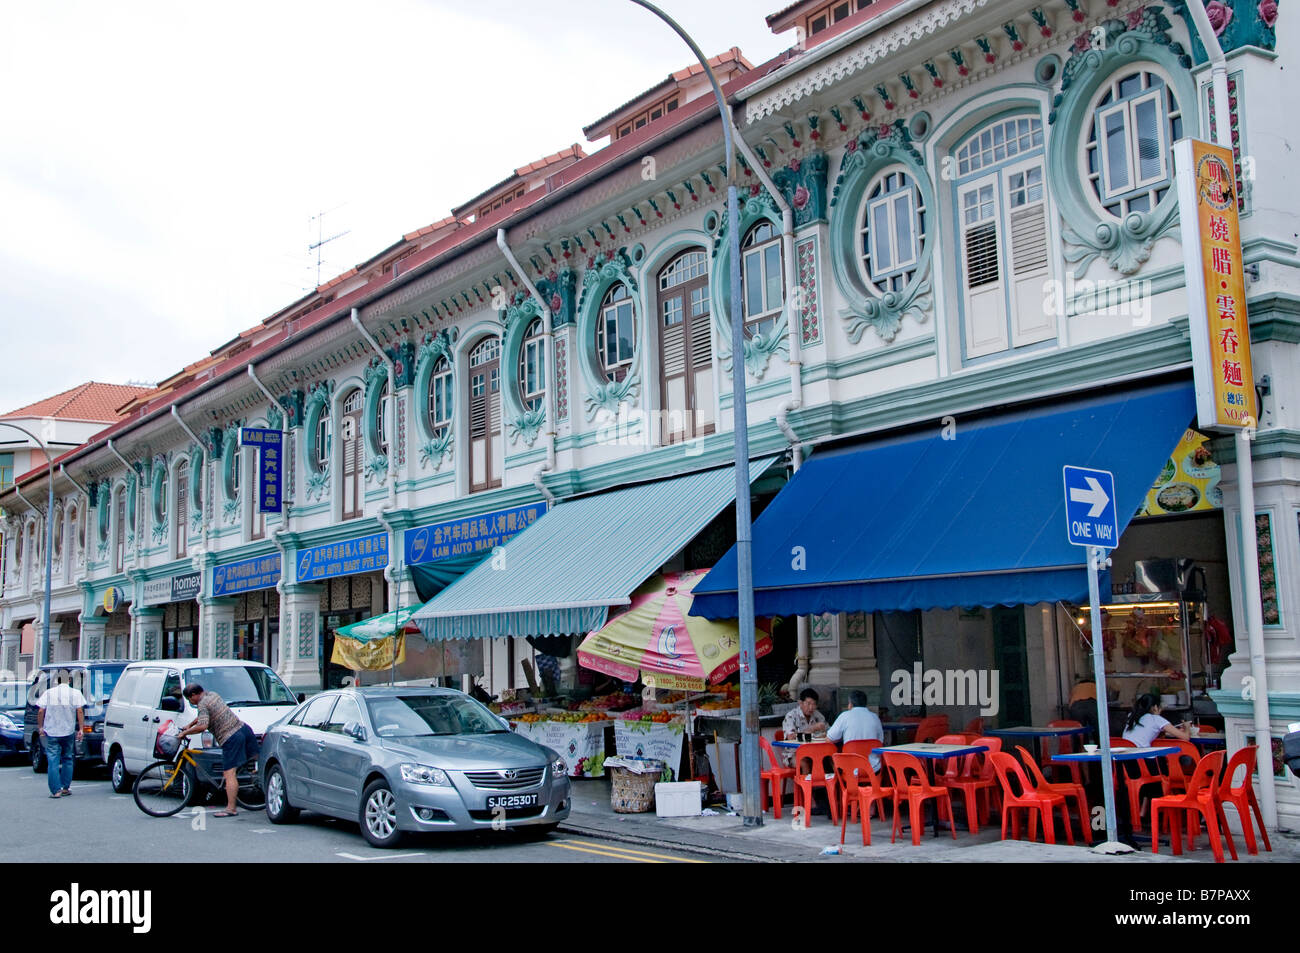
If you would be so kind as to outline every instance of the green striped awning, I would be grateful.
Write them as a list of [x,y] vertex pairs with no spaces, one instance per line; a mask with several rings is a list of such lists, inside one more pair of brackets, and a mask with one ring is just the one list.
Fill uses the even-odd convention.
[[[729,466],[566,501],[549,509],[545,515],[419,609],[412,617],[428,640],[585,634],[604,625],[610,606],[629,604],[629,595],[677,553],[735,498],[735,473]],[[775,457],[750,462],[750,483],[770,466]]]

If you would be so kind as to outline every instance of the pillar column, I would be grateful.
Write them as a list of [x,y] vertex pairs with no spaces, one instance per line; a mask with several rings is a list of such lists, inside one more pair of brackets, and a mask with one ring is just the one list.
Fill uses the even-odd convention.
[[321,687],[320,644],[320,605],[323,586],[318,584],[285,584],[281,590],[280,620],[282,645],[279,674],[296,691],[318,691]]
[[[49,626],[47,658],[50,662],[59,662],[72,660],[60,656],[67,653],[60,652],[62,622],[51,621]],[[35,624],[37,640],[42,637],[44,630],[44,623],[38,620]]]
[[161,608],[150,607],[137,609],[133,607],[131,611],[132,623],[132,658],[150,660],[159,658],[161,654],[162,631],[164,612]]
[[199,648],[199,657],[224,659],[233,657],[233,634],[235,607],[238,599],[228,597],[200,599]]
[[81,637],[81,652],[83,657],[87,659],[99,659],[104,657],[104,639],[107,626],[107,617],[84,616],[79,617]]
[[7,678],[18,680],[18,658],[21,641],[21,627],[14,627],[0,629],[0,668],[8,673]]

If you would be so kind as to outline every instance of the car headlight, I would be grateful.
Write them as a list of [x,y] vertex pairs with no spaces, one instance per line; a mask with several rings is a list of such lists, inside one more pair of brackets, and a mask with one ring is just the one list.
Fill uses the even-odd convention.
[[0,729],[13,731],[14,730],[18,730],[18,726],[10,716],[4,714],[0,714]]
[[446,786],[450,786],[450,780],[444,771],[435,767],[417,764],[404,763],[399,766],[402,780],[411,783]]
[[567,764],[562,758],[557,756],[551,763],[551,770],[554,776],[567,776]]

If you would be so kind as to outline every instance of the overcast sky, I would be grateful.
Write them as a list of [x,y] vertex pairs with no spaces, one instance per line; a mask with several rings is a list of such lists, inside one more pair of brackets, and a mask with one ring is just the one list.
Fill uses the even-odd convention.
[[[7,358],[0,380],[0,411],[13,409],[89,379],[118,383],[161,380],[299,297],[315,285],[315,215],[324,210],[323,235],[350,232],[323,248],[322,281],[344,271],[505,177],[516,167],[584,140],[581,128],[692,60],[689,51],[667,26],[627,0],[373,0],[202,4],[46,0],[0,5],[0,312]],[[789,46],[794,35],[773,36],[762,20],[786,0],[662,0],[711,57],[735,44],[756,64]]]

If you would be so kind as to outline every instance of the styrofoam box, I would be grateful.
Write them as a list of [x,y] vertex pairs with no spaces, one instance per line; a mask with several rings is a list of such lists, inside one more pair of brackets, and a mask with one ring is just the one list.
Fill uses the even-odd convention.
[[696,816],[700,814],[702,799],[702,785],[698,780],[688,782],[661,782],[655,784],[655,794],[656,816],[661,817],[675,817]]

